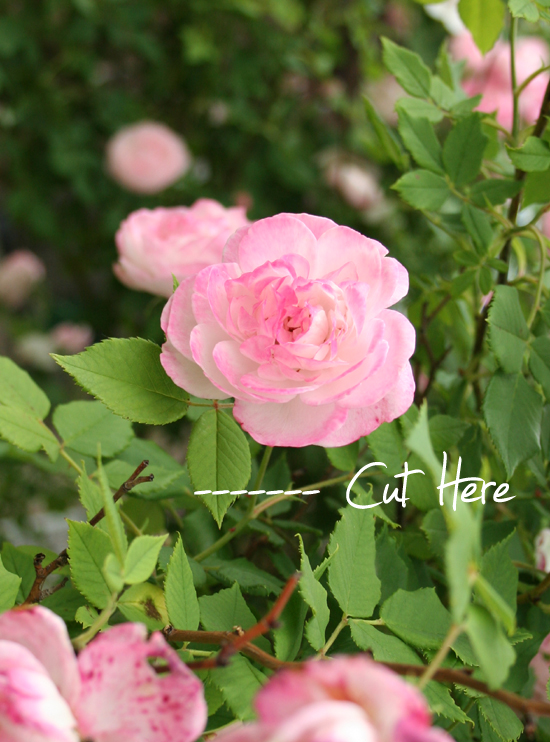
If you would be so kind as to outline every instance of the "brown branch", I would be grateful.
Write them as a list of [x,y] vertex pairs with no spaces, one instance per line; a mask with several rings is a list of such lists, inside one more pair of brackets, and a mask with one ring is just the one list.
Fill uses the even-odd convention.
[[239,630],[235,633],[227,632],[191,632],[175,630],[170,625],[164,629],[164,637],[171,641],[191,641],[204,643],[221,644],[221,649],[215,657],[187,664],[194,669],[208,669],[226,666],[233,655],[241,651],[249,656],[254,655],[253,659],[257,659],[262,664],[269,662],[267,666],[276,669],[282,666],[289,666],[285,663],[280,665],[280,661],[255,647],[251,642],[279,625],[279,618],[301,577],[300,573],[295,573],[288,580],[269,612],[254,625],[246,631]]
[[[60,584],[48,590],[43,590],[43,585],[47,577],[57,569],[64,566],[68,563],[68,556],[67,549],[64,549],[56,558],[45,567],[41,566],[46,555],[40,553],[35,555],[34,560],[34,565],[36,576],[28,596],[22,604],[16,608],[25,608],[33,604],[38,603],[46,597],[61,588],[66,584],[67,580],[63,580]],[[114,502],[117,502],[122,496],[130,491],[134,487],[142,483],[153,481],[155,475],[151,474],[143,477],[139,476],[141,473],[149,464],[149,460],[143,460],[133,473],[119,488],[113,496]],[[90,526],[94,526],[102,520],[105,515],[104,508],[101,508],[89,522]]]
[[540,598],[550,587],[550,573],[548,573],[537,586],[533,587],[532,589],[521,594],[517,598],[517,603],[520,604],[528,602],[536,603]]

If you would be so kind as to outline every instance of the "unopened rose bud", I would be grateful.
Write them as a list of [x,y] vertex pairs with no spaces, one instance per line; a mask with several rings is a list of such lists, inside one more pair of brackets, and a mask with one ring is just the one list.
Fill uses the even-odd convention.
[[13,309],[17,309],[24,305],[36,284],[40,282],[45,276],[46,271],[43,263],[35,254],[27,250],[17,250],[9,255],[0,262],[0,302]]
[[170,186],[189,170],[191,163],[191,156],[183,139],[162,123],[145,121],[119,130],[109,141],[106,148],[107,168],[111,176],[124,187],[133,192],[147,194],[155,194]]

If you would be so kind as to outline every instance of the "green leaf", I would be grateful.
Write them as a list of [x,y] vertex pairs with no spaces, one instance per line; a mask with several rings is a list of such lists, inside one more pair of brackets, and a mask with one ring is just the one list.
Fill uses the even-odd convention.
[[19,408],[4,406],[0,406],[0,436],[9,442],[25,451],[34,452],[44,449],[51,461],[55,461],[59,453],[60,443],[46,425],[36,418]]
[[168,565],[165,583],[165,596],[168,615],[171,623],[176,629],[185,630],[194,630],[198,629],[200,614],[199,605],[193,580],[192,572],[184,550],[181,535],[177,542]]
[[484,416],[491,436],[504,463],[509,478],[519,463],[530,458],[540,451],[540,435],[543,401],[539,394],[528,384],[521,374],[504,374],[498,371],[493,377],[486,391],[483,406]]
[[205,413],[194,423],[189,442],[187,454],[187,461],[190,475],[195,491],[204,491],[224,494],[205,494],[204,502],[220,527],[227,510],[236,497],[228,492],[242,490],[246,487],[251,474],[251,459],[249,446],[245,436],[240,427],[224,412],[213,408]]
[[469,269],[454,278],[451,283],[451,290],[450,292],[453,298],[456,298],[466,291],[475,281],[476,274],[476,270]]
[[118,604],[119,609],[128,621],[144,623],[150,631],[161,630],[169,623],[163,591],[160,587],[151,583],[146,582],[134,585],[125,590],[119,599]]
[[397,590],[401,588],[406,589],[409,577],[407,566],[399,554],[395,539],[389,536],[387,529],[385,528],[376,540],[376,571],[377,575],[381,581],[381,597],[380,601],[383,602],[393,594]]
[[490,345],[501,367],[508,373],[518,373],[522,370],[524,352],[526,348],[526,343],[529,337],[529,330],[520,305],[518,293],[516,287],[498,286],[495,290],[494,297],[491,303],[488,316],[488,321],[490,328]]
[[376,134],[382,149],[390,160],[401,170],[405,169],[408,164],[408,158],[406,154],[402,149],[394,134],[384,121],[379,116],[375,108],[367,96],[364,96],[365,109],[369,120]]
[[530,136],[521,148],[515,149],[507,147],[508,154],[512,162],[517,169],[526,172],[544,172],[550,168],[550,146],[544,141],[536,137]]
[[136,422],[160,425],[174,421],[186,414],[188,394],[174,384],[162,367],[160,361],[160,347],[141,338],[117,339],[111,338],[87,348],[84,352],[71,356],[52,355],[57,363],[66,371],[88,392],[99,399],[116,414]]
[[438,123],[443,119],[444,115],[433,103],[419,98],[411,98],[405,97],[398,100],[395,106],[395,109],[398,113],[402,111],[406,112],[409,116],[425,118],[432,123]]
[[428,649],[438,649],[441,645],[447,634],[451,625],[451,617],[439,599],[434,588],[423,588],[410,592],[400,589],[384,602],[380,610],[380,615],[392,632],[407,643],[417,647]]
[[128,548],[128,542],[118,507],[114,502],[112,493],[103,467],[99,460],[97,473],[100,488],[102,496],[106,522],[113,546],[115,554],[121,567],[125,564],[125,559]]
[[406,644],[400,639],[392,635],[384,633],[365,621],[360,619],[351,619],[349,622],[352,639],[359,648],[365,651],[371,651],[375,660],[382,662],[399,662],[409,664],[422,664],[420,659],[413,649]]
[[431,91],[431,73],[418,54],[395,44],[387,38],[382,37],[383,53],[383,60],[388,71],[394,75],[399,83],[410,95],[420,98],[429,98]]
[[47,416],[50,409],[50,402],[42,390],[37,386],[28,373],[20,368],[9,358],[0,355],[0,405],[4,405],[24,411],[31,417],[42,420]]
[[478,255],[485,255],[493,239],[493,232],[490,220],[482,211],[465,203],[462,212],[462,220],[467,231],[471,237]]
[[477,605],[471,605],[469,609],[466,631],[490,689],[499,688],[506,679],[515,659],[515,651],[503,633],[501,627],[492,617],[485,608]]
[[265,675],[254,667],[245,656],[238,654],[231,658],[230,666],[217,669],[209,674],[211,681],[220,691],[226,704],[238,719],[245,720],[253,719],[255,715],[253,708],[253,700],[260,689],[267,679]]
[[242,591],[254,595],[267,595],[279,593],[283,586],[282,582],[277,578],[256,566],[244,558],[240,558],[229,560],[222,560],[214,556],[203,561],[202,566],[207,570],[208,574],[229,585],[237,581]]
[[306,625],[305,631],[307,639],[314,650],[319,651],[325,643],[326,635],[326,628],[330,619],[330,612],[328,607],[326,590],[315,577],[310,564],[308,556],[305,552],[302,537],[298,535],[301,559],[300,570],[302,574],[299,585],[299,591],[307,605],[311,608],[313,614]]
[[92,625],[99,615],[97,611],[93,607],[81,605],[77,610],[74,616],[74,620],[82,625],[84,629],[88,628]]
[[88,520],[90,520],[100,511],[103,506],[103,497],[100,488],[88,476],[84,465],[82,474],[77,479],[77,485],[81,504],[85,508]]
[[442,467],[434,451],[431,440],[428,419],[428,408],[426,400],[420,409],[420,413],[415,423],[408,433],[406,440],[406,446],[424,462],[432,475],[434,482],[439,482],[441,478],[441,473]]
[[488,179],[474,183],[470,189],[470,196],[475,206],[485,207],[488,201],[492,205],[498,205],[503,204],[507,200],[514,197],[522,189],[522,182],[509,179]]
[[445,558],[446,572],[449,588],[449,601],[451,612],[454,622],[458,624],[462,622],[470,602],[472,590],[471,576],[477,569],[481,548],[480,521],[473,513],[470,504],[457,500],[456,506],[445,498],[445,514],[450,535],[445,545]]
[[458,443],[466,431],[469,427],[468,423],[462,420],[446,415],[435,415],[429,419],[428,424],[430,437],[434,451],[440,453],[444,451],[448,451]]
[[301,648],[304,625],[308,609],[307,605],[298,593],[294,593],[285,607],[280,619],[280,626],[273,631],[275,654],[277,658],[286,661],[293,661]]
[[505,6],[501,0],[460,0],[458,8],[461,19],[470,31],[477,46],[483,54],[490,50],[494,45],[503,27],[505,16]]
[[124,586],[123,567],[113,552],[107,555],[103,568],[103,572],[106,581],[112,593],[120,593]]
[[1,558],[0,560],[0,613],[11,609],[15,604],[22,580],[20,577],[5,568]]
[[524,181],[525,186],[522,204],[525,207],[534,203],[538,203],[545,204],[550,202],[550,179],[545,172],[528,173]]
[[492,586],[515,613],[517,601],[518,571],[514,565],[509,553],[509,546],[511,535],[493,546],[483,555],[481,562],[481,574]]
[[400,110],[398,128],[400,134],[406,146],[419,166],[433,172],[441,174],[444,172],[441,155],[441,147],[435,134],[433,126],[428,119],[409,116],[405,111]]
[[90,604],[101,609],[106,607],[111,596],[111,590],[106,581],[103,570],[107,556],[113,552],[112,542],[107,533],[84,522],[68,521],[69,525],[68,544],[68,551],[70,559],[71,578],[74,584]]
[[414,170],[402,176],[391,188],[397,190],[402,198],[413,207],[418,209],[437,210],[442,206],[451,194],[446,182],[443,178],[438,175],[427,170]]
[[481,574],[478,573],[475,584],[475,588],[478,596],[483,602],[489,611],[495,619],[501,622],[509,634],[513,633],[515,629],[515,612],[510,606]]
[[446,171],[455,185],[461,187],[472,181],[478,174],[482,163],[484,150],[488,140],[487,136],[483,133],[481,124],[482,114],[474,113],[457,122],[446,138],[443,149],[443,161]]
[[[24,553],[5,540],[2,546],[1,556],[4,567],[13,574],[21,578],[21,582],[17,598],[18,601],[23,602],[27,597],[35,579],[36,574],[33,564],[33,558],[30,554]],[[36,548],[35,553],[42,551],[42,549]]]
[[[236,626],[246,630],[256,624],[256,619],[244,599],[237,582],[231,588],[222,590],[213,595],[199,597],[201,624],[206,631],[233,631]],[[266,650],[270,649],[269,643],[265,637],[261,637],[253,642]]]
[[531,351],[529,361],[529,365],[531,372],[536,380],[541,386],[547,400],[550,400],[550,339],[545,336],[539,336],[531,343]]
[[507,705],[495,699],[487,696],[476,699],[476,704],[479,710],[485,719],[501,739],[511,742],[519,737],[523,730],[523,724],[514,711]]
[[490,269],[487,265],[482,265],[479,270],[479,285],[482,295],[486,296],[492,290],[494,285],[493,276]]
[[403,464],[407,456],[399,430],[399,425],[397,421],[389,423],[384,423],[380,426],[368,436],[367,441],[375,459],[386,464],[388,468],[388,474],[393,475],[401,472]]
[[97,445],[100,441],[103,456],[110,457],[115,455],[129,444],[133,436],[132,426],[130,422],[115,415],[100,402],[82,401],[75,401],[57,407],[53,414],[53,423],[65,445],[81,454],[95,457],[97,453]]
[[374,516],[372,511],[353,508],[349,505],[344,511],[331,536],[328,546],[329,555],[335,554],[328,568],[328,580],[330,588],[344,613],[350,617],[367,618],[371,615],[380,598],[381,586],[375,570]]
[[326,448],[327,455],[332,465],[336,468],[342,471],[352,471],[356,464],[359,452],[359,441],[355,441],[355,442],[345,446],[333,448]]
[[529,22],[534,23],[538,22],[539,18],[539,13],[535,3],[530,0],[508,0],[508,6],[511,13],[514,17],[523,18]]
[[157,536],[143,535],[136,538],[131,542],[126,555],[124,563],[124,580],[126,584],[135,584],[146,581],[152,574],[156,566],[161,547],[166,539],[166,535]]

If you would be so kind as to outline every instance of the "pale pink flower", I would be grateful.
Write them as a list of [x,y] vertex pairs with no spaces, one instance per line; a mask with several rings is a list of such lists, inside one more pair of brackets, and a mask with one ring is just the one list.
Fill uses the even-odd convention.
[[546,572],[550,572],[550,528],[543,528],[535,540],[535,559],[537,568]]
[[0,261],[0,302],[11,308],[17,309],[24,305],[36,285],[44,279],[46,271],[43,263],[35,254],[28,250],[21,249],[13,252]]
[[[194,742],[205,728],[207,713],[202,684],[185,665],[157,631],[147,640],[147,629],[141,624],[122,624],[109,629],[95,638],[76,659],[63,621],[46,608],[35,606],[29,609],[8,611],[0,616],[0,739],[4,742],[76,742],[82,738],[97,742]],[[148,662],[149,658],[161,658],[168,665],[166,674],[158,675]]]
[[366,211],[378,208],[384,201],[384,194],[377,179],[372,171],[355,163],[343,161],[338,158],[332,158],[325,171],[325,177],[329,185],[338,190],[346,201],[357,210]]
[[[490,52],[483,56],[476,46],[470,33],[466,31],[451,40],[450,49],[455,59],[466,59],[466,78],[463,83],[463,87],[468,96],[483,95],[478,109],[486,113],[497,111],[497,120],[502,126],[511,129],[513,121],[513,103],[510,59],[511,55],[509,43],[499,40]],[[516,77],[518,85],[524,82],[531,74],[544,65],[548,65],[549,51],[547,44],[539,37],[522,37],[516,42]],[[538,117],[549,77],[547,73],[542,73],[530,82],[519,97],[519,112],[526,124],[533,124]]]
[[225,208],[215,200],[201,198],[190,207],[157,208],[152,210],[142,209],[132,213],[122,223],[115,237],[120,260],[112,267],[119,280],[131,288],[147,291],[156,295],[170,297],[173,289],[173,275],[180,281],[215,263],[221,262],[223,248],[228,238],[239,228],[250,224],[243,207]]
[[377,112],[382,118],[387,123],[392,126],[396,126],[398,121],[398,116],[395,107],[398,100],[405,97],[408,97],[393,75],[387,74],[377,80],[368,82],[365,86],[365,93],[372,102]]
[[79,353],[92,343],[94,334],[92,328],[86,324],[80,324],[69,322],[63,322],[56,325],[52,330],[50,335],[57,351],[73,354]]
[[234,418],[261,444],[277,446],[345,446],[404,413],[413,402],[414,382],[409,359],[415,348],[415,329],[402,313],[387,309],[408,293],[408,273],[399,262],[386,256],[385,246],[331,220],[306,214],[280,214],[239,229],[226,244],[222,263],[208,267],[182,283],[167,303],[160,322],[167,338],[160,360],[174,382],[198,397],[215,399],[235,397]]
[[467,30],[458,12],[458,6],[459,0],[444,0],[444,2],[424,5],[424,9],[428,15],[442,23],[450,34],[457,35]]
[[533,698],[542,701],[548,701],[547,685],[550,678],[550,633],[542,642],[538,652],[531,661],[530,666],[533,670],[535,677],[535,682],[532,693]]
[[542,231],[546,237],[550,240],[550,210],[543,215],[542,222]]
[[424,742],[451,742],[451,737],[441,729],[431,727],[431,716],[426,701],[420,692],[389,670],[364,657],[337,657],[329,661],[308,661],[300,669],[282,671],[271,679],[258,693],[255,703],[259,721],[232,728],[216,737],[216,742],[297,742],[401,742],[420,740]]
[[112,177],[123,186],[134,193],[155,194],[170,186],[187,172],[191,164],[191,156],[183,139],[162,123],[144,121],[121,129],[109,141],[106,148],[107,168]]

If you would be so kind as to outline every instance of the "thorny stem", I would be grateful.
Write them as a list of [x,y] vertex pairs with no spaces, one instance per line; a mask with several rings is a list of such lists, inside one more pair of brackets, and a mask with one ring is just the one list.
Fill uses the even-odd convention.
[[452,645],[463,630],[463,625],[452,624],[440,648],[420,678],[418,683],[418,687],[421,691],[435,675],[450,651]]

